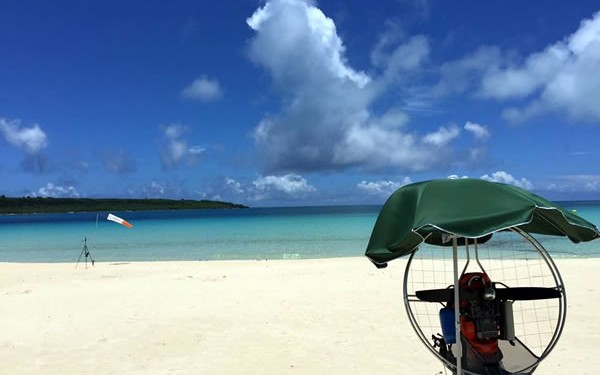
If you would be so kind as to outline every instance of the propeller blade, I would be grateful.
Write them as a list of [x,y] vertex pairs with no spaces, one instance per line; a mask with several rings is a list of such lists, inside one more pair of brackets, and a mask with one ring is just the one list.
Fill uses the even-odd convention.
[[[560,298],[562,294],[557,289],[544,287],[514,287],[510,288],[499,288],[495,289],[497,300],[510,300],[514,301],[519,300],[534,300]],[[454,288],[446,288],[442,289],[433,289],[416,291],[416,297],[421,300],[427,302],[450,302],[453,298],[454,292]],[[471,300],[479,298],[476,294],[465,291],[461,291],[461,300]]]
[[496,299],[503,300],[535,300],[546,299],[561,298],[561,292],[555,288],[541,287],[513,287],[509,288],[496,288]]
[[428,302],[446,302],[450,301],[453,297],[454,293],[454,289],[444,288],[446,289],[436,289],[416,291],[416,295],[420,300]]

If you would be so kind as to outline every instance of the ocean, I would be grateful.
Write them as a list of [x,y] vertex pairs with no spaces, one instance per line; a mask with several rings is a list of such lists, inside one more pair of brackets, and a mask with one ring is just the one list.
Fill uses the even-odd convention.
[[[133,224],[134,228],[130,229],[106,220],[107,212],[72,213],[66,214],[0,215],[0,262],[77,262],[86,244],[91,257],[97,262],[161,261],[186,260],[242,260],[326,258],[359,256],[363,255],[381,206],[334,206],[321,207],[253,208],[247,209],[217,210],[112,212]],[[575,245],[563,237],[535,236],[554,257],[600,257],[600,240]],[[562,206],[570,210],[576,210],[578,215],[600,226],[600,201],[587,202],[561,202]]]

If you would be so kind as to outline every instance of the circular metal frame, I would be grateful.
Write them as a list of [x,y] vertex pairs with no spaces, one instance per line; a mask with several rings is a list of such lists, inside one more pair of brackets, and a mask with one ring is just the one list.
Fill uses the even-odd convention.
[[[527,233],[517,228],[510,228],[509,230],[519,235],[529,243],[534,248],[544,261],[550,271],[557,289],[561,294],[558,305],[558,314],[553,334],[546,347],[539,356],[536,362],[531,365],[517,371],[517,373],[530,371],[535,369],[544,358],[552,351],[561,335],[565,324],[567,308],[566,291],[560,274],[553,260],[541,244],[537,240]],[[425,335],[421,329],[417,319],[412,311],[410,302],[416,302],[409,300],[408,287],[408,282],[411,264],[418,251],[418,247],[410,256],[406,265],[403,281],[403,296],[405,308],[411,325],[420,339],[430,352],[432,352],[442,363],[456,373],[457,369],[456,364],[450,362],[437,351]],[[481,375],[464,369],[462,369],[462,373],[474,375]],[[429,303],[427,302],[419,301],[419,303]]]

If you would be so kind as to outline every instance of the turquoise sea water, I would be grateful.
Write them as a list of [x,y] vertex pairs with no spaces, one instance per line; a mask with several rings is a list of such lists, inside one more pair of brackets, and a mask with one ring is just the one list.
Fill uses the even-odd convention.
[[[98,262],[169,260],[280,259],[342,257],[363,255],[372,229],[381,206],[338,206],[333,207],[255,208],[240,210],[208,210],[133,212],[113,212],[133,223],[134,228],[130,229],[106,220],[107,212],[94,213],[22,215],[10,215],[0,216],[0,262],[74,262],[80,257],[85,237],[92,257]],[[600,257],[600,240],[576,245],[564,238],[537,237],[553,256],[566,257]],[[576,209],[579,215],[600,226],[600,201],[562,203],[563,208]]]

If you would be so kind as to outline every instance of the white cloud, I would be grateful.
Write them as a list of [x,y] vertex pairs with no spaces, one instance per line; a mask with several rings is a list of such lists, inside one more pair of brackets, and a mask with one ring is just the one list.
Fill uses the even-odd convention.
[[464,127],[465,130],[473,134],[476,139],[481,140],[486,140],[490,137],[490,133],[488,129],[485,126],[467,121]]
[[451,142],[454,139],[459,136],[461,130],[454,126],[448,128],[442,127],[435,132],[426,135],[423,140],[426,143],[436,146],[444,146]]
[[164,183],[155,181],[152,181],[148,191],[151,191],[159,195],[164,195],[167,189]]
[[397,79],[402,73],[407,77],[427,59],[429,46],[426,39],[416,37],[394,49],[394,40],[383,41],[374,57],[383,76],[374,78],[352,68],[345,57],[345,48],[337,32],[334,22],[310,2],[299,0],[270,0],[246,21],[255,32],[249,46],[250,56],[255,63],[267,70],[276,86],[284,96],[283,107],[277,112],[262,119],[252,134],[260,154],[269,171],[276,172],[329,170],[354,167],[365,168],[379,168],[392,166],[409,170],[420,170],[448,162],[445,153],[451,152],[447,146],[458,134],[458,128],[441,128],[425,138],[407,129],[408,116],[398,109],[401,104],[384,108],[377,106],[382,115],[373,114],[374,103],[389,87],[390,75]]
[[46,133],[40,128],[38,124],[34,124],[29,127],[22,126],[21,121],[17,119],[13,120],[2,118],[0,118],[0,132],[8,143],[22,149],[29,154],[36,154],[42,151],[48,144]]
[[182,183],[177,181],[160,181],[154,180],[148,185],[142,187],[141,192],[144,197],[151,198],[168,198],[172,199],[188,194],[182,187]]
[[[384,76],[386,80],[391,80],[400,78],[405,79],[409,78],[429,60],[430,50],[428,39],[424,36],[420,35],[414,36],[409,39],[403,44],[397,45],[398,39],[397,32],[393,29],[382,36],[371,55],[371,60],[374,66],[383,68],[384,72]],[[412,74],[405,74],[410,71]],[[388,51],[391,47],[392,51]]]
[[384,129],[399,129],[405,127],[409,121],[409,117],[407,113],[403,111],[396,108],[392,108],[383,114],[379,119],[379,126]]
[[561,176],[555,181],[548,184],[547,189],[552,191],[565,192],[600,192],[600,175],[591,175],[581,174],[579,175],[567,175]]
[[190,154],[197,155],[202,153],[206,151],[206,148],[201,146],[190,146],[187,150],[188,153]]
[[308,183],[306,179],[299,175],[293,174],[288,174],[284,175],[278,176],[273,175],[265,176],[261,176],[252,182],[256,190],[263,191],[275,190],[290,195],[295,195],[315,192],[317,189]]
[[[425,144],[412,134],[392,131],[375,126],[362,125],[350,128],[345,135],[343,140],[333,144],[333,164],[340,166],[360,165],[374,167],[383,167],[391,165],[404,167],[409,170],[419,171],[440,162],[436,153],[431,151],[436,147]],[[329,142],[337,142],[333,140]]]
[[[513,177],[512,175],[504,171],[497,171],[490,175],[486,174],[480,177],[480,179],[488,181],[509,184],[517,186],[527,190],[533,189],[533,184],[525,178],[518,179]],[[452,174],[446,177],[449,179],[466,179],[471,178],[467,175],[460,176],[456,174]]]
[[185,127],[181,125],[177,124],[171,124],[164,127],[163,126],[163,131],[165,136],[170,139],[175,139],[181,137],[181,136],[185,131]]
[[47,183],[46,186],[39,188],[36,192],[32,194],[33,196],[48,197],[61,198],[63,197],[76,198],[81,196],[74,186],[63,186],[55,185],[52,183]]
[[[302,0],[274,0],[266,3],[264,7],[259,9],[247,20],[247,24],[258,33],[258,37],[252,41],[251,49],[254,59],[261,62],[269,67],[275,75],[280,76],[287,74],[287,63],[296,59],[301,63],[301,70],[307,68],[306,63],[312,62],[316,70],[324,69],[324,76],[350,81],[363,88],[371,79],[363,72],[357,72],[348,66],[344,54],[345,48],[337,34],[334,22],[323,14],[321,10]],[[270,53],[266,56],[259,56],[266,48]]]
[[48,160],[42,151],[48,146],[48,137],[38,124],[34,124],[28,127],[21,125],[21,120],[11,120],[0,117],[0,134],[3,136],[7,143],[23,151],[25,154],[20,164],[21,169],[27,172],[34,173],[40,173],[45,172],[48,168]]
[[223,96],[223,91],[218,81],[210,79],[205,77],[202,77],[195,80],[182,91],[182,94],[185,98],[203,101],[205,102],[214,100],[218,99]]
[[228,176],[225,180],[226,184],[226,187],[233,191],[233,192],[237,194],[241,194],[245,192],[240,182],[236,181],[236,180],[229,177]]
[[533,117],[551,113],[562,113],[573,119],[593,122],[600,120],[600,97],[596,95],[597,87],[600,87],[600,76],[597,72],[597,68],[600,64],[600,11],[588,19],[583,20],[576,31],[542,49],[522,57],[513,52],[504,52],[495,46],[484,46],[458,60],[447,62],[441,65],[439,82],[431,91],[437,95],[448,95],[454,93],[463,93],[472,90],[478,97],[503,101],[510,101],[511,105],[502,111],[503,117],[511,122],[521,122]]
[[195,196],[200,199],[206,199],[208,196],[207,192],[204,191],[199,189],[197,189],[193,191],[194,196]]
[[504,59],[499,48],[491,46],[482,46],[475,51],[457,60],[447,62],[442,64],[439,71],[440,75],[440,80],[432,90],[436,95],[447,95],[455,93],[462,93],[479,86],[483,75],[490,70],[497,69]]
[[481,176],[481,179],[488,181],[496,182],[514,185],[522,188],[527,190],[531,190],[533,188],[533,184],[525,178],[518,179],[514,177],[510,174],[504,171],[498,171],[491,174],[491,176],[487,174]]
[[181,138],[187,129],[183,126],[178,124],[170,124],[162,128],[165,138],[161,152],[161,162],[163,169],[168,170],[174,169],[183,163],[187,163],[188,165],[192,165],[197,161],[198,155],[202,154],[206,149],[200,146],[189,146],[186,140]]
[[583,156],[590,155],[593,153],[590,151],[580,150],[582,151],[575,151],[569,152],[569,155],[576,156]]
[[504,116],[510,120],[521,121],[531,117],[551,112],[560,111],[575,119],[596,121],[600,119],[600,98],[597,94],[597,89],[600,85],[600,75],[597,70],[600,65],[600,11],[590,19],[583,20],[578,30],[564,39],[548,46],[542,51],[531,54],[520,63],[508,63],[501,67],[492,67],[483,77],[481,89],[482,96],[498,99],[518,99],[529,100],[523,107],[516,106],[508,108],[504,111]]
[[402,181],[380,180],[382,181],[362,181],[357,184],[357,188],[371,194],[386,197],[390,195],[395,191],[401,187],[408,184],[412,183],[412,181],[409,177],[405,177]]

